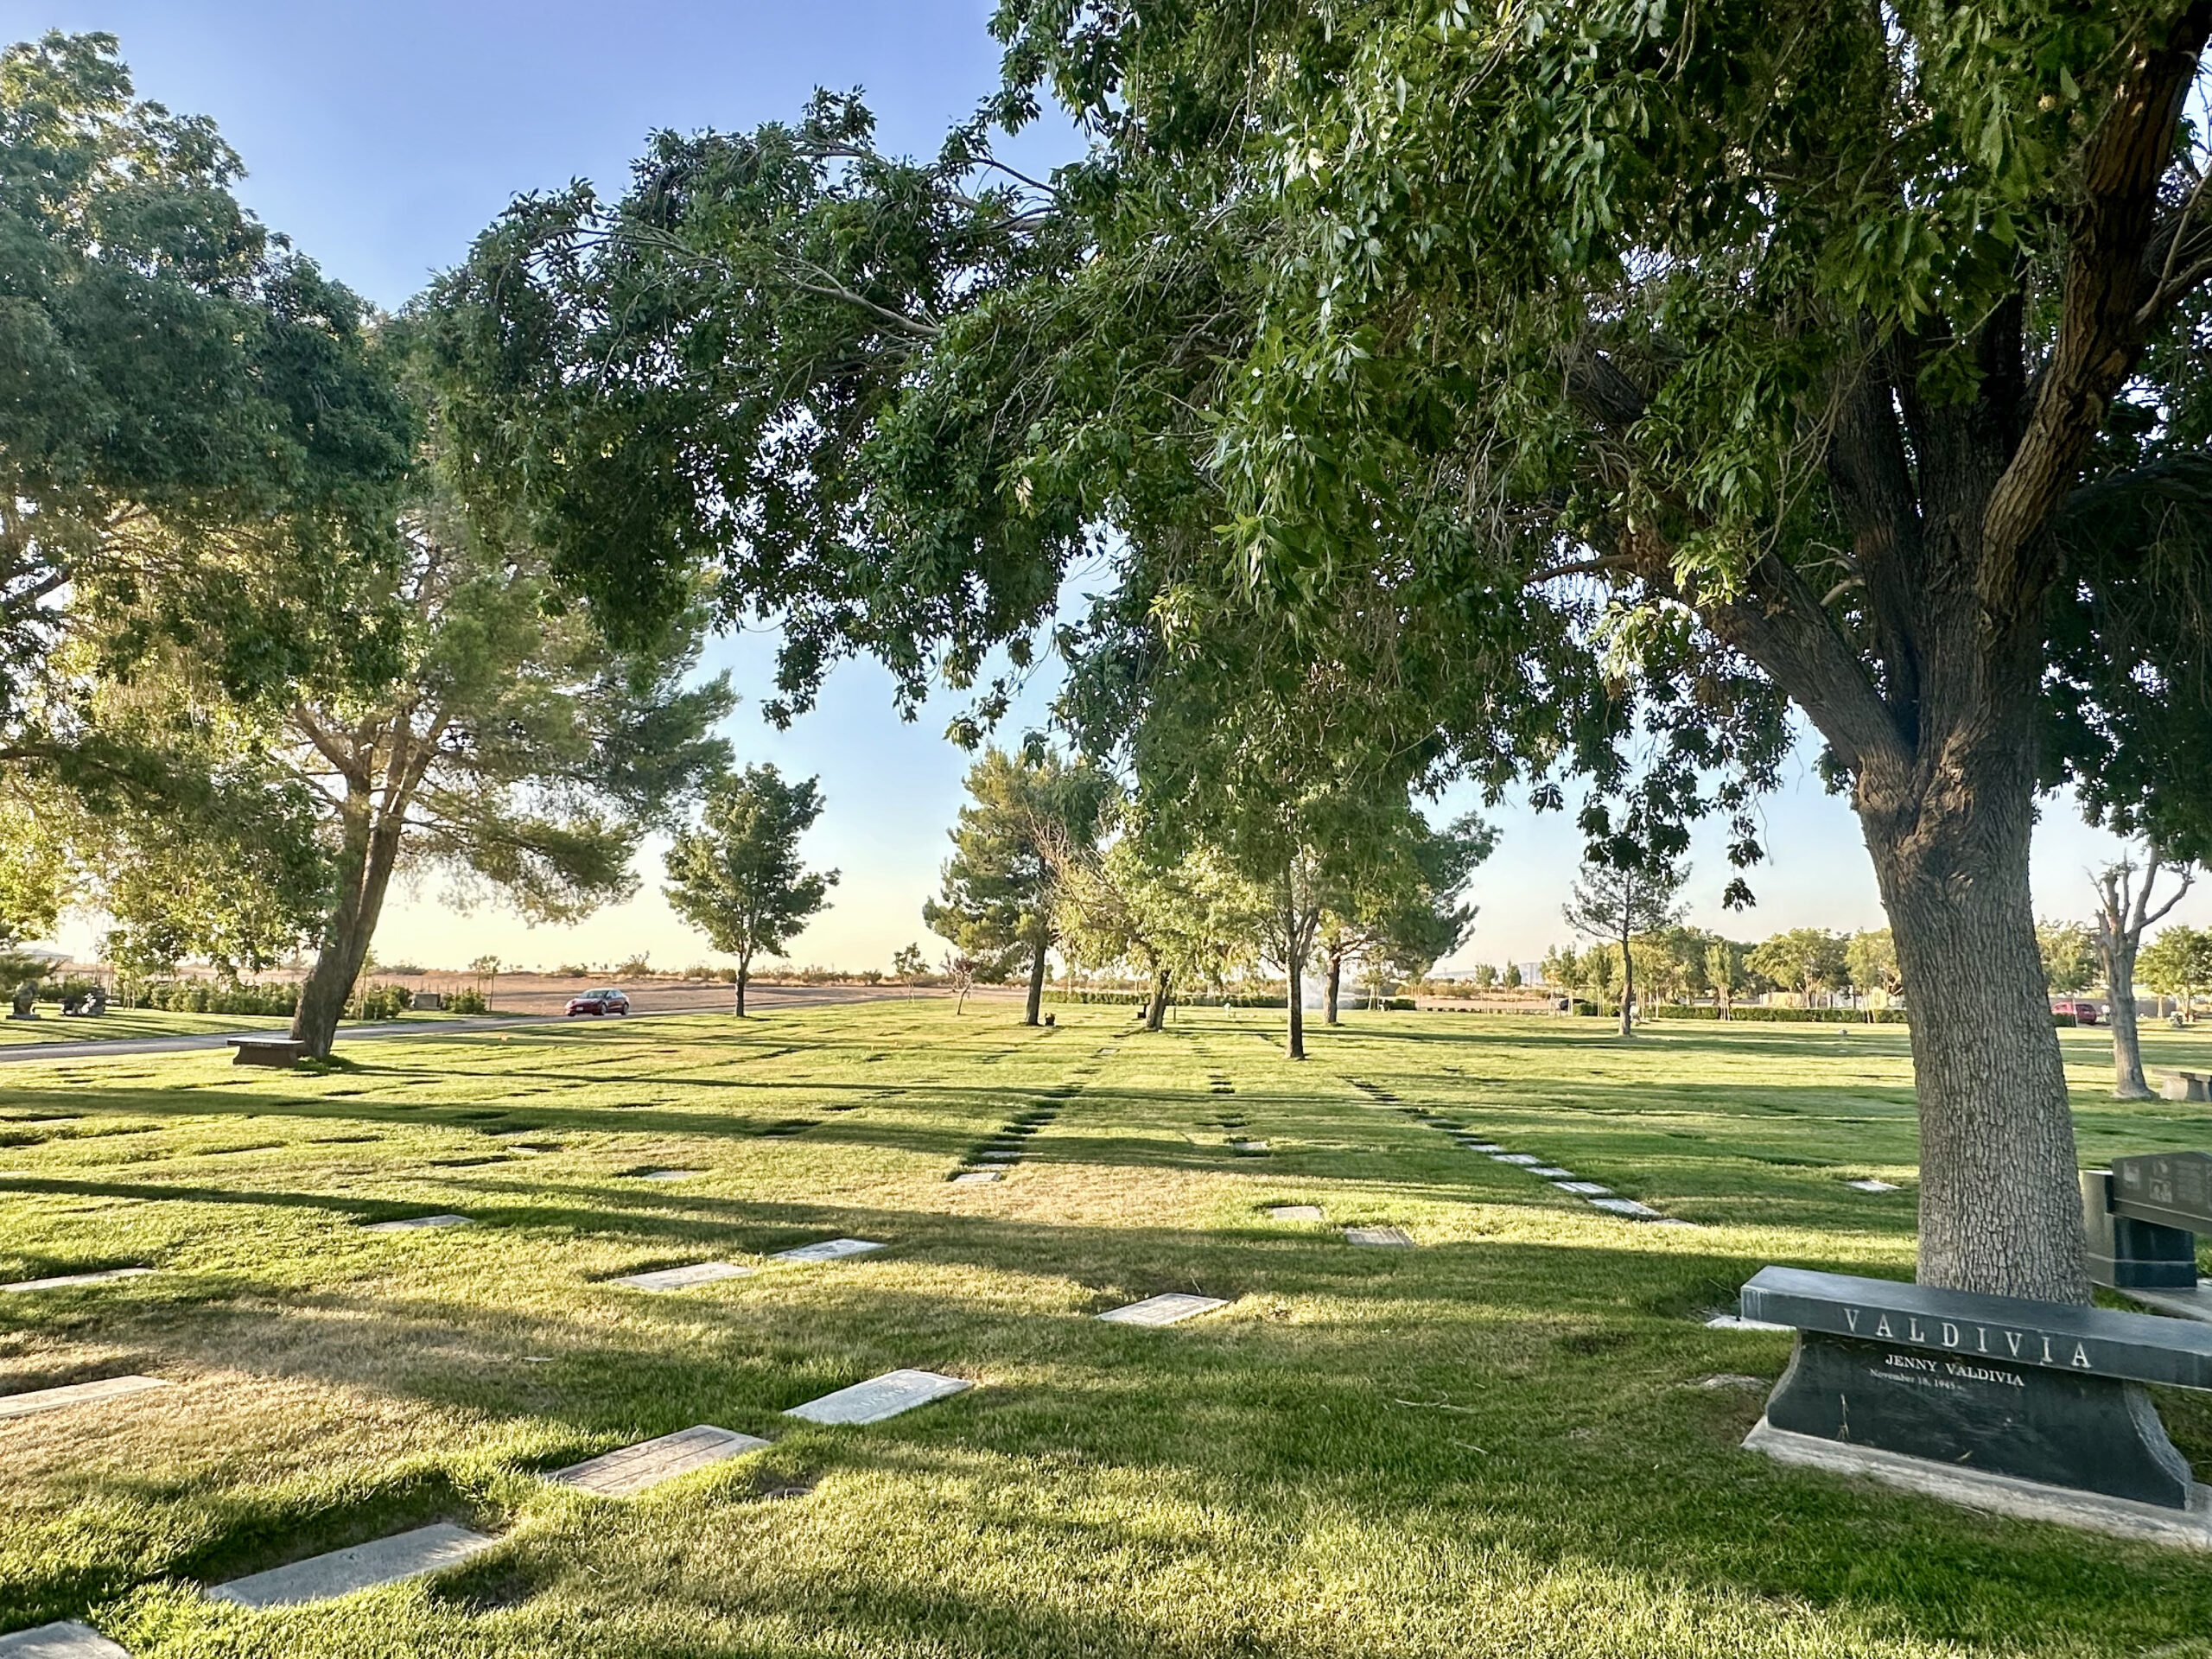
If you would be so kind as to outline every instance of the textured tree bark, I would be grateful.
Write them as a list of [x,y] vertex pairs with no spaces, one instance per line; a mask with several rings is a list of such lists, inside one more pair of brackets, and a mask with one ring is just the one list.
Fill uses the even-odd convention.
[[1325,1023],[1332,1027],[1340,1024],[1339,1009],[1343,954],[1339,951],[1332,951],[1329,956],[1326,978]]
[[1999,744],[1907,776],[1874,766],[1860,772],[1856,804],[1893,933],[1909,1007],[1921,1129],[1919,1281],[1927,1284],[2069,1303],[2088,1300],[2071,1109],[2037,945],[2027,869],[2033,793],[2027,745]]
[[1158,1032],[1162,1028],[1171,982],[1171,974],[1163,968],[1156,972],[1153,991],[1147,1007],[1145,1027],[1148,1032]]
[[1287,968],[1287,1027],[1286,1055],[1289,1059],[1302,1060],[1306,1058],[1302,1014],[1302,978],[1300,964],[1294,950]]
[[747,1018],[747,992],[749,977],[749,957],[741,957],[738,964],[736,979],[734,982],[734,1016],[741,1019]]
[[1042,995],[1047,971],[1047,945],[1039,942],[1035,950],[1028,987],[1024,1024],[1033,1027],[1040,1024]]
[[2113,1097],[2122,1099],[2140,1099],[2151,1096],[2142,1063],[2133,982],[2136,951],[2132,943],[2113,952],[2107,966],[2107,988],[2111,1001],[2110,1019],[2114,1062]]
[[367,957],[399,849],[401,824],[395,817],[377,818],[367,794],[350,792],[341,809],[343,828],[336,877],[336,901],[326,925],[315,963],[303,982],[290,1033],[314,1058],[328,1058],[339,1021]]
[[1633,1038],[1634,1034],[1632,1015],[1635,992],[1632,951],[1630,936],[1624,931],[1619,940],[1622,954],[1623,973],[1623,990],[1620,1003],[1620,1020],[1619,1035],[1624,1039]]

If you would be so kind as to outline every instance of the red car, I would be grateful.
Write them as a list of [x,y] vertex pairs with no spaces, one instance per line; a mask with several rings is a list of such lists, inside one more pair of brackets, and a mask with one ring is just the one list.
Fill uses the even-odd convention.
[[2096,1002],[2083,1001],[2060,1001],[2053,1004],[2053,1013],[2073,1015],[2079,1026],[2094,1026],[2101,1022],[2103,1011]]
[[618,989],[608,988],[588,991],[570,999],[566,1007],[566,1016],[585,1014],[602,1016],[610,1014],[626,1015],[631,1010],[630,1000]]

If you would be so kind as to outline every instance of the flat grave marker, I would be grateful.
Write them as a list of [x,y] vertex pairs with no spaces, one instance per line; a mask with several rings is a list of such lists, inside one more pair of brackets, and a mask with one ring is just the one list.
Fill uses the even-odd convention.
[[128,1375],[96,1381],[0,1395],[0,1419],[12,1419],[84,1404],[99,1403],[144,1392],[175,1386],[164,1379],[138,1375]]
[[1637,1200],[1614,1197],[1593,1197],[1586,1200],[1593,1207],[1626,1218],[1643,1220],[1660,1218],[1660,1211]]
[[1610,1189],[1599,1183],[1576,1179],[1554,1181],[1553,1184],[1560,1190],[1580,1197],[1594,1199],[1598,1198],[1612,1196]]
[[704,1172],[688,1168],[663,1168],[642,1172],[639,1178],[645,1180],[660,1182],[673,1182],[695,1179]]
[[1864,1192],[1875,1193],[1890,1192],[1900,1190],[1897,1185],[1874,1178],[1851,1180],[1845,1183],[1847,1186]]
[[1529,1168],[1532,1175],[1554,1180],[1571,1180],[1574,1179],[1574,1173],[1572,1170],[1554,1166],[1535,1166]]
[[547,1480],[603,1497],[626,1497],[687,1473],[770,1445],[766,1440],[709,1425],[700,1425],[610,1452],[548,1474]]
[[1226,1300],[1179,1293],[1163,1294],[1095,1315],[1099,1321],[1151,1327],[1166,1326],[1228,1305]]
[[1721,1312],[1710,1314],[1703,1322],[1707,1328],[1729,1330],[1788,1332],[1795,1327],[1745,1317],[1739,1313]]
[[60,1621],[0,1637],[0,1659],[131,1659],[127,1650],[79,1621]]
[[954,1175],[950,1184],[959,1185],[990,1184],[1001,1181],[1004,1171],[996,1168],[965,1170]]
[[1493,1154],[1493,1161],[1524,1167],[1531,1167],[1542,1164],[1544,1160],[1534,1155],[1516,1153]]
[[749,1266],[721,1262],[708,1262],[615,1277],[606,1281],[613,1285],[653,1292],[671,1292],[752,1274],[758,1270]]
[[1347,1243],[1357,1246],[1395,1248],[1408,1248],[1413,1246],[1414,1239],[1398,1226],[1351,1226],[1344,1229],[1344,1235]]
[[847,1237],[839,1237],[773,1253],[769,1260],[803,1263],[825,1262],[873,1252],[887,1247],[881,1243]]
[[1318,1222],[1325,1218],[1321,1206],[1310,1205],[1288,1205],[1270,1207],[1269,1213],[1271,1218],[1279,1221],[1306,1221]]
[[319,1601],[444,1570],[493,1547],[498,1541],[451,1522],[440,1522],[317,1556],[210,1587],[209,1597],[257,1609]]
[[472,1217],[448,1212],[365,1224],[361,1228],[362,1231],[381,1233],[472,1225]]
[[1249,1154],[1264,1154],[1270,1150],[1269,1141],[1264,1140],[1238,1140],[1229,1142],[1231,1150],[1238,1153]]
[[20,1293],[90,1285],[151,1274],[157,1270],[146,1267],[121,1268],[0,1284],[0,1293]]
[[788,1409],[785,1414],[824,1425],[865,1425],[884,1421],[920,1406],[974,1388],[973,1381],[916,1370],[901,1368]]
[[1463,1139],[1459,1143],[1466,1149],[1478,1153],[1491,1154],[1502,1153],[1504,1149],[1500,1144],[1486,1141]]

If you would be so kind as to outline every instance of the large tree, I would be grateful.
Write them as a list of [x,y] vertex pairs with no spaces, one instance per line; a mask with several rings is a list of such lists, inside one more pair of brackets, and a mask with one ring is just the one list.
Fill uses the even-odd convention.
[[1123,800],[1113,815],[1111,837],[1103,848],[1082,848],[1064,838],[1048,838],[1046,849],[1055,868],[1055,905],[1065,948],[1081,962],[1102,966],[1122,962],[1137,969],[1150,984],[1143,1014],[1147,1031],[1161,1029],[1172,992],[1179,985],[1221,982],[1231,967],[1250,959],[1260,932],[1258,894],[1209,848],[1190,846],[1159,834],[1135,801]]
[[[2212,256],[2198,151],[2179,122],[2212,20],[2204,0],[2069,10],[1887,9],[1859,0],[1475,13],[1390,0],[1096,9],[1014,0],[1001,9],[1011,124],[1055,97],[1092,140],[1086,160],[1034,188],[979,166],[980,125],[918,167],[876,156],[851,109],[748,140],[664,141],[621,204],[530,203],[497,228],[466,274],[448,361],[481,392],[479,454],[487,487],[530,494],[570,563],[636,595],[698,563],[719,573],[730,601],[795,617],[790,683],[801,695],[837,650],[880,650],[913,687],[938,662],[957,680],[1045,620],[1062,574],[1109,527],[1122,534],[1109,620],[1170,669],[1174,642],[1255,632],[1429,710],[1433,741],[1487,781],[1560,762],[1618,786],[1628,749],[1656,737],[1678,770],[1675,805],[1736,811],[1772,776],[1779,704],[1802,709],[1859,816],[1913,1002],[1923,1127],[1921,1276],[1931,1282],[2065,1299],[2085,1296],[2070,1117],[2034,941],[2026,849],[2037,785],[2070,777],[2108,821],[2144,820],[2178,853],[2209,830],[2205,526],[2212,395],[2193,367]],[[1128,680],[1140,704],[1173,680]]]
[[956,850],[942,868],[943,897],[925,902],[924,922],[969,956],[987,959],[1027,956],[1029,971],[1024,1022],[1038,1025],[1050,952],[1058,936],[1054,895],[1056,868],[1049,849],[1088,848],[1095,840],[1108,792],[1107,779],[1094,766],[1049,752],[1033,757],[992,749],[972,766],[965,779],[969,797],[950,834]]
[[[2169,913],[2193,886],[2194,870],[2186,864],[2175,868],[2154,847],[2139,862],[2126,856],[2094,873],[2096,905],[2090,929],[2107,991],[2114,1061],[2113,1096],[2124,1099],[2146,1098],[2150,1093],[2142,1063],[2135,1002],[2135,969],[2146,931]],[[2175,885],[2162,896],[2156,891],[2161,874],[2171,874]]]
[[799,857],[798,841],[818,819],[824,805],[815,779],[787,782],[772,765],[759,765],[712,779],[707,785],[700,824],[677,833],[665,861],[669,881],[664,892],[675,911],[707,935],[714,949],[737,957],[734,1013],[744,1019],[751,962],[760,951],[777,956],[825,906],[839,872],[806,870]]
[[1638,938],[1675,925],[1681,914],[1676,900],[1688,873],[1671,856],[1645,848],[1618,848],[1611,858],[1585,863],[1563,912],[1566,921],[1579,932],[1600,942],[1610,956],[1616,951],[1621,972],[1620,1036],[1634,1036],[1635,944]]
[[1338,1025],[1344,969],[1349,960],[1389,966],[1408,976],[1420,976],[1466,941],[1476,908],[1462,900],[1475,868],[1496,846],[1496,832],[1471,813],[1439,831],[1408,802],[1402,814],[1386,815],[1355,843],[1340,846],[1322,892],[1322,916],[1316,938],[1325,970],[1324,1023]]
[[393,526],[417,425],[366,308],[252,218],[232,194],[240,162],[208,122],[137,100],[111,35],[54,34],[0,51],[0,369],[10,390],[0,407],[0,811],[31,817],[53,887],[0,891],[0,925],[35,925],[65,899],[166,912],[166,920],[126,929],[125,946],[152,964],[180,948],[248,962],[296,916],[304,874],[296,792],[256,755],[251,729],[278,717],[301,678],[360,682],[384,671],[389,639],[365,620],[363,604],[398,556]]
[[408,868],[448,880],[457,903],[493,895],[534,919],[570,919],[635,889],[632,861],[640,834],[674,817],[698,779],[726,757],[726,747],[706,732],[731,706],[724,679],[687,687],[697,647],[696,617],[667,623],[656,639],[621,649],[608,644],[588,606],[558,603],[542,557],[528,541],[463,514],[437,484],[435,469],[403,523],[406,555],[380,599],[398,641],[391,671],[373,687],[302,685],[271,740],[314,789],[332,872],[312,966],[304,982],[292,1033],[315,1054],[327,1054],[341,1013],[362,970],[392,879]]
[[[376,361],[363,305],[251,218],[231,194],[241,164],[209,122],[136,100],[112,35],[53,34],[0,52],[0,354],[11,389],[0,418],[0,741],[38,750],[40,715],[56,716],[42,668],[73,610],[118,596],[140,608],[142,639],[181,634],[222,644],[217,659],[236,690],[276,685],[328,645],[315,637],[317,590],[353,551],[388,542],[392,493],[407,471],[410,416],[391,378]],[[236,541],[276,533],[297,556],[289,593],[249,593],[232,563]]]

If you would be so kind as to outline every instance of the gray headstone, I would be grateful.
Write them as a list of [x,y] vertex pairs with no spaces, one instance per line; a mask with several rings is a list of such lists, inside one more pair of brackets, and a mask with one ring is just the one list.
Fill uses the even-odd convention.
[[127,1650],[81,1623],[66,1620],[0,1637],[0,1659],[132,1659]]
[[790,1408],[785,1414],[821,1424],[871,1424],[974,1387],[972,1381],[919,1370],[902,1368]]
[[143,1267],[130,1267],[100,1271],[51,1277],[0,1285],[0,1292],[27,1292],[89,1285],[149,1274],[155,1272],[153,1268]]
[[1345,1242],[1354,1245],[1382,1247],[1411,1247],[1414,1241],[1402,1230],[1394,1226],[1354,1226],[1344,1229]]
[[617,1277],[607,1281],[612,1284],[649,1291],[677,1291],[753,1274],[757,1270],[748,1266],[720,1262],[709,1262]]
[[967,1170],[953,1176],[950,1184],[988,1184],[999,1181],[1002,1176],[1002,1171],[996,1168]]
[[174,1385],[162,1379],[138,1375],[129,1375],[86,1382],[29,1391],[0,1396],[0,1419],[16,1418],[82,1404],[97,1403]]
[[1580,1180],[1564,1180],[1553,1182],[1560,1190],[1581,1197],[1592,1198],[1611,1196],[1611,1190],[1599,1183]]
[[1659,1217],[1659,1211],[1637,1201],[1617,1197],[1592,1198],[1587,1200],[1593,1207],[1629,1218],[1654,1219]]
[[1877,1179],[1871,1178],[1848,1181],[1845,1185],[1859,1191],[1872,1193],[1894,1192],[1900,1190],[1897,1185]]
[[1555,1180],[1571,1180],[1574,1179],[1573,1171],[1555,1166],[1530,1166],[1529,1172],[1532,1175]]
[[766,1440],[708,1425],[700,1425],[610,1452],[549,1474],[549,1480],[604,1497],[628,1497],[686,1473],[770,1445]]
[[498,1541],[450,1522],[441,1522],[318,1556],[213,1586],[207,1592],[213,1598],[257,1609],[316,1601],[437,1572],[456,1565],[492,1547]]
[[364,1224],[362,1230],[371,1232],[393,1232],[422,1229],[450,1227],[471,1224],[471,1217],[454,1213],[442,1213],[433,1215],[391,1220]]
[[1096,1315],[1100,1321],[1148,1326],[1165,1326],[1228,1305],[1225,1300],[1177,1293],[1160,1294]]
[[1505,1153],[1493,1155],[1493,1160],[1506,1164],[1527,1167],[1535,1166],[1545,1162],[1540,1158],[1530,1154]]
[[774,1253],[769,1259],[793,1262],[823,1262],[868,1253],[886,1248],[881,1243],[844,1237],[841,1237]]
[[1325,1218],[1322,1208],[1317,1205],[1275,1205],[1269,1210],[1270,1217],[1279,1221],[1320,1221]]
[[640,1178],[646,1180],[664,1182],[679,1181],[695,1178],[702,1172],[684,1168],[667,1168],[644,1172]]

